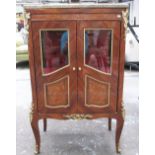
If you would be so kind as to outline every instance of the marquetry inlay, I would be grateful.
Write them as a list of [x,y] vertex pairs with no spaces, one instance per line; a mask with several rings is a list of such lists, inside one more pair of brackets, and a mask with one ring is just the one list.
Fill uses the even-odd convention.
[[69,106],[70,105],[69,102],[69,76],[66,76],[56,81],[49,83],[48,83],[44,85],[45,101],[45,107],[52,108],[65,108]]
[[94,78],[87,75],[85,77],[85,106],[92,107],[97,107],[102,108],[100,107],[105,107],[109,106],[110,102],[110,83],[104,82]]

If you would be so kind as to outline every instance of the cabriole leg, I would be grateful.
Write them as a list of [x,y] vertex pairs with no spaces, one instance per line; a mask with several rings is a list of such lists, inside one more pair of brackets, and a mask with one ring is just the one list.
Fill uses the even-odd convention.
[[39,154],[40,152],[40,135],[38,123],[39,119],[38,120],[37,115],[36,117],[34,113],[30,113],[30,119],[31,117],[30,121],[31,119],[31,125],[35,139],[35,144],[36,142],[35,148],[34,154],[35,152],[35,154]]
[[124,111],[120,116],[118,116],[116,120],[117,120],[116,124],[117,122],[116,127],[116,137],[115,141],[116,145],[116,151],[117,153],[121,153],[120,147],[119,142],[120,144],[120,138],[122,131],[124,123],[124,113],[123,115]]

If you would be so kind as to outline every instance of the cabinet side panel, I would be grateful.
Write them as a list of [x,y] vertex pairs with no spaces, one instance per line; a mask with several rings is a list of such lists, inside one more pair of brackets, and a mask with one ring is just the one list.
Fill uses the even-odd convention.
[[32,103],[34,107],[35,110],[37,110],[37,100],[36,87],[36,83],[35,68],[35,63],[33,49],[33,43],[32,38],[33,34],[31,25],[31,21],[29,19],[28,25],[29,23],[29,30],[28,45],[29,59],[30,75],[31,81],[32,97]]
[[118,102],[117,111],[120,112],[121,112],[122,105],[123,99],[123,88],[124,76],[124,72],[125,56],[125,32],[126,34],[124,26],[124,22],[122,20],[121,24],[120,37],[121,35],[120,44],[119,61],[119,71],[118,86]]

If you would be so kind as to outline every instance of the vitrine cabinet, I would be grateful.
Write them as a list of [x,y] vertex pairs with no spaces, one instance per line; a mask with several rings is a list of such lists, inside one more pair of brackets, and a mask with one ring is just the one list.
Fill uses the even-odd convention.
[[116,133],[116,149],[119,153],[119,142],[124,120],[123,113],[124,113],[122,101],[124,67],[125,33],[127,21],[127,5],[113,4],[114,5],[106,4],[87,5],[79,4],[69,4],[65,5],[64,5],[25,6],[26,12],[27,25],[29,33],[29,58],[31,78],[32,88],[32,109],[30,114],[31,118],[31,123],[36,142],[36,153],[40,153],[40,137],[38,125],[38,119],[44,119],[44,130],[46,130],[46,118],[61,119],[93,119],[103,117],[109,118],[109,131],[111,128],[111,119],[113,118],[117,120]]

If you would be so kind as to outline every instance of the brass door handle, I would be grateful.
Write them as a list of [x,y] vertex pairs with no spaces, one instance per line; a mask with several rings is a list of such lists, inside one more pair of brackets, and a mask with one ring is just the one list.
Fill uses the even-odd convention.
[[76,69],[75,67],[72,68],[74,72]]
[[77,69],[80,71],[83,69],[80,67]]

